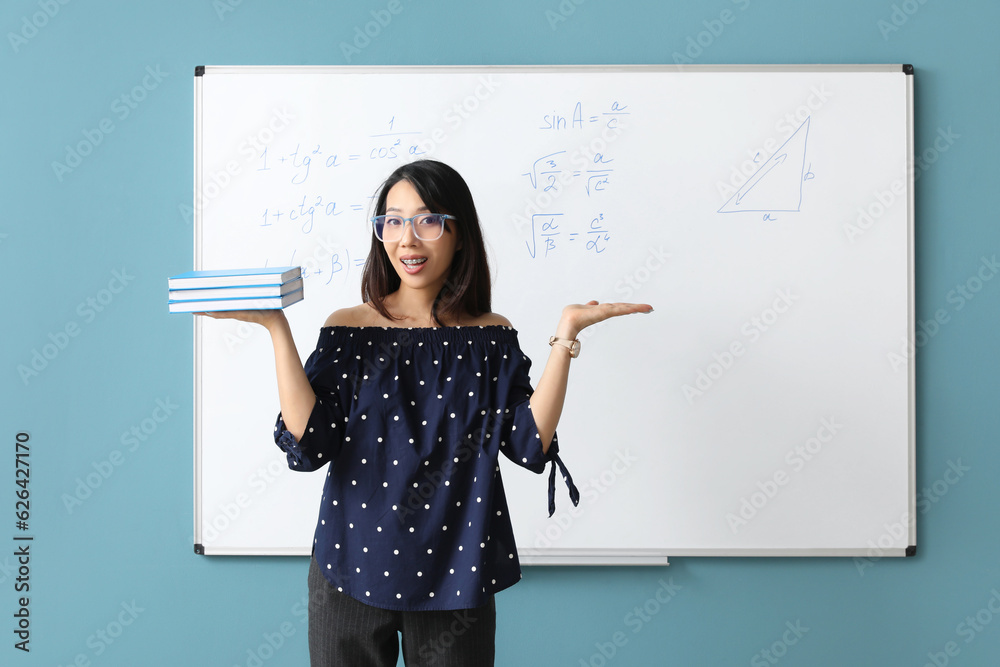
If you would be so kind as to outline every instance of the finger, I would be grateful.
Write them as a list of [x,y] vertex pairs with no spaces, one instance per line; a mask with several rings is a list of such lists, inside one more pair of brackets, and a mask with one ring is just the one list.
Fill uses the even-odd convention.
[[648,304],[629,303],[617,302],[619,303],[609,304],[616,308],[630,310],[635,310],[640,311],[651,310],[652,306]]
[[648,304],[618,303],[612,304],[604,304],[607,313],[609,317],[619,316],[637,313],[649,313],[653,311],[652,307]]

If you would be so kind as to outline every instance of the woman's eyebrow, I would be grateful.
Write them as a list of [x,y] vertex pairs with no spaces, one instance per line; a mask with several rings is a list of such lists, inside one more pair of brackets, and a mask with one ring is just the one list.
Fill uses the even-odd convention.
[[[395,207],[386,207],[386,213],[393,212],[402,212],[402,209]],[[429,206],[424,205],[415,210],[419,212],[429,212],[430,210]]]

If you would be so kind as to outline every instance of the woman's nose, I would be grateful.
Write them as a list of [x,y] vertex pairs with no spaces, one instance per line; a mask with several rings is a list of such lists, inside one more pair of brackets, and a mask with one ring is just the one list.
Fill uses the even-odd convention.
[[403,245],[410,245],[414,244],[417,238],[414,229],[412,219],[403,224],[403,228],[401,232],[399,243]]

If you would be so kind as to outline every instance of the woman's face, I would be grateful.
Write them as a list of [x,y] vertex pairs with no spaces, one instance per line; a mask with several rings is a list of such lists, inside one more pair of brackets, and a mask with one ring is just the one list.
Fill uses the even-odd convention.
[[[435,296],[447,280],[455,252],[461,248],[453,221],[448,220],[440,238],[432,241],[422,240],[416,236],[410,223],[405,223],[401,238],[397,241],[383,242],[385,252],[401,280],[401,288],[427,290]],[[442,213],[442,211],[431,211],[424,203],[410,181],[402,180],[393,185],[387,194],[385,214],[398,215],[406,219],[424,213]]]

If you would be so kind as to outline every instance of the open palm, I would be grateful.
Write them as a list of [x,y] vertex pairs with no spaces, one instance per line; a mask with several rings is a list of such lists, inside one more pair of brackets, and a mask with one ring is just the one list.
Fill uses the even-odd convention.
[[648,313],[653,311],[652,307],[648,304],[620,303],[599,303],[596,299],[583,304],[573,304],[566,306],[563,310],[559,328],[564,337],[574,338],[585,328],[613,317],[636,313]]

